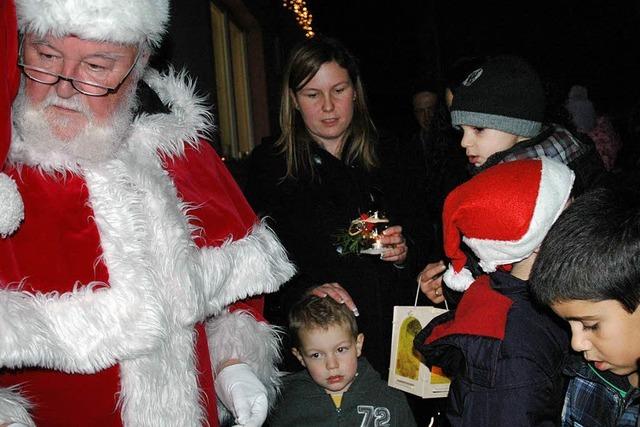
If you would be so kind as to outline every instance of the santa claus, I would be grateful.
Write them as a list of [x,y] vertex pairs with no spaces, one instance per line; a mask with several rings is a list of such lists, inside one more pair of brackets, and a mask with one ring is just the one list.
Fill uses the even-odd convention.
[[218,425],[218,414],[229,414],[239,426],[259,426],[263,423],[278,386],[278,335],[262,319],[260,294],[274,291],[295,272],[275,234],[258,221],[223,164],[202,136],[210,129],[208,113],[183,73],[159,73],[146,67],[150,55],[161,39],[168,19],[168,0],[15,0],[20,40],[18,61],[23,79],[13,107],[13,138],[4,172],[15,182],[24,202],[24,219],[17,231],[7,230],[0,241],[0,388],[0,425],[13,422],[42,426],[177,426]]

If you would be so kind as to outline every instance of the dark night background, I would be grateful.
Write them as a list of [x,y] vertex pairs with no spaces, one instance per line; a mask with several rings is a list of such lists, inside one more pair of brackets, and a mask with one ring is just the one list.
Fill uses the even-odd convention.
[[[548,0],[523,2],[496,0],[489,2],[422,0],[407,0],[395,2],[373,2],[369,0],[306,0],[312,15],[314,32],[338,38],[359,58],[370,109],[378,128],[397,133],[407,133],[416,128],[411,105],[411,89],[417,78],[442,79],[453,62],[461,57],[507,53],[523,56],[538,70],[548,86],[549,102],[558,103],[565,99],[571,84],[585,85],[593,102],[611,116],[619,131],[624,135],[631,108],[638,103],[640,91],[640,0]],[[160,51],[159,60],[173,63],[179,67],[186,66],[197,79],[202,92],[214,94],[215,82],[211,65],[212,47],[203,41],[211,38],[208,0],[172,0],[172,19],[168,37]],[[263,44],[267,81],[268,113],[272,135],[277,135],[280,81],[286,56],[293,45],[305,37],[292,12],[284,7],[281,0],[228,0],[234,4],[242,3],[260,23],[263,33]]]
[[306,0],[313,15],[313,27],[316,32],[335,37],[343,41],[359,59],[374,119],[380,127],[400,130],[413,126],[410,103],[412,83],[419,77],[441,78],[448,67],[459,57],[486,54],[511,53],[521,55],[530,61],[550,87],[552,96],[564,98],[571,84],[578,83],[587,86],[594,102],[620,120],[638,99],[640,70],[640,1],[582,1],[574,0],[511,2],[500,1],[482,2],[425,0],[421,1],[375,2],[368,0]]

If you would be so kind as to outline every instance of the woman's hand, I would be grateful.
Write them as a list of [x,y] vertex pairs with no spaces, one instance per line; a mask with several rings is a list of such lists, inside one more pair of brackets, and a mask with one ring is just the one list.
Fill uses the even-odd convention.
[[396,264],[403,264],[407,258],[408,250],[404,236],[402,234],[402,226],[396,225],[388,228],[383,231],[380,241],[385,249],[381,257],[382,260],[395,263]]
[[420,286],[421,290],[433,303],[438,304],[443,302],[445,298],[444,298],[442,290],[442,273],[447,269],[443,261],[438,261],[440,262],[427,264],[427,265],[419,275],[417,280]]
[[355,316],[359,316],[358,310],[356,306],[348,292],[338,283],[333,282],[331,283],[326,283],[317,287],[312,289],[310,293],[316,296],[323,298],[328,296],[332,298],[339,303],[344,304],[353,312]]

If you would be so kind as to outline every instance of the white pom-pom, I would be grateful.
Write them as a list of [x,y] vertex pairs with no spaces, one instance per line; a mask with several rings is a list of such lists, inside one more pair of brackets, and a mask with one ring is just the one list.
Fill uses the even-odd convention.
[[0,173],[0,237],[4,238],[17,230],[24,217],[24,206],[16,184],[10,177],[4,174]]
[[443,280],[448,287],[453,290],[460,292],[464,292],[475,280],[470,272],[467,268],[463,268],[459,273],[456,273],[451,263],[448,268],[445,272],[443,276]]

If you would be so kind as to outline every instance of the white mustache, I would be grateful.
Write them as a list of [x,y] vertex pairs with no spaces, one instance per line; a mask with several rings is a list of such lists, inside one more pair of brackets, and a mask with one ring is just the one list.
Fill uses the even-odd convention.
[[60,97],[54,92],[48,94],[47,98],[41,103],[40,107],[43,109],[50,106],[54,106],[80,112],[90,118],[93,118],[92,110],[77,97],[65,98]]

